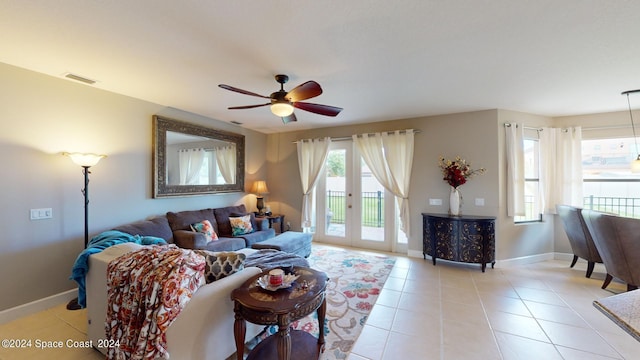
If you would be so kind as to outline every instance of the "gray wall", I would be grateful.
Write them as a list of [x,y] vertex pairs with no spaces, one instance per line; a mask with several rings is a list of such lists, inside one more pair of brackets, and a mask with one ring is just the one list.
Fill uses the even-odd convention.
[[[83,248],[84,216],[81,190],[83,183],[81,168],[59,153],[64,151],[93,152],[109,155],[91,170],[90,180],[89,231],[91,236],[118,225],[177,210],[197,209],[246,202],[250,209],[255,209],[255,197],[244,193],[157,199],[152,199],[152,115],[156,114],[246,135],[246,188],[257,178],[266,176],[265,159],[266,135],[164,106],[111,93],[66,80],[40,74],[0,63],[0,100],[0,152],[5,155],[0,158],[2,202],[0,208],[0,266],[1,310],[9,308],[75,288],[75,283],[68,279],[74,259]],[[33,221],[29,220],[29,208],[53,208],[53,219]]]

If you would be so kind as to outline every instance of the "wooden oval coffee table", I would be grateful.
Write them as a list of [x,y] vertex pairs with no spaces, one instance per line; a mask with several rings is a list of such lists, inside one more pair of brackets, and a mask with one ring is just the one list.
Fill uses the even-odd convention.
[[[290,288],[273,291],[266,290],[259,286],[257,282],[258,278],[268,273],[268,270],[249,279],[238,288],[232,291],[231,297],[234,302],[234,310],[235,314],[234,331],[238,360],[243,360],[246,326],[245,321],[261,325],[278,325],[278,332],[270,336],[258,344],[250,353],[247,360],[263,360],[318,359],[324,348],[324,323],[326,311],[325,289],[328,278],[326,274],[306,267],[294,267],[294,274],[300,275]],[[316,310],[318,315],[319,335],[317,339],[312,335],[304,331],[290,329],[290,323],[306,316]]]

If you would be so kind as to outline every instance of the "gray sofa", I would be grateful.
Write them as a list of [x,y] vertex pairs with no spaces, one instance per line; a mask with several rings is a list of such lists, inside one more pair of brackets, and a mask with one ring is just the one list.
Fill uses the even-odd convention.
[[[275,230],[270,228],[267,219],[258,221],[252,213],[247,213],[245,205],[238,205],[219,208],[210,208],[198,210],[177,212],[167,212],[165,216],[159,216],[151,219],[139,221],[119,226],[113,229],[133,235],[152,236],[163,238],[169,243],[173,243],[182,248],[215,251],[234,251],[250,247],[254,244],[276,237]],[[249,214],[254,232],[233,237],[229,218],[235,216],[241,216]],[[209,220],[218,236],[218,240],[207,242],[205,235],[191,230],[190,225],[204,220]]]

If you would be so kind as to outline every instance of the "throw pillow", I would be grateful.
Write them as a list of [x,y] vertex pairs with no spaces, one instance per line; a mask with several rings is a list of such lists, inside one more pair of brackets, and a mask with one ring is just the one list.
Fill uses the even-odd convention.
[[230,252],[214,252],[203,250],[193,250],[198,254],[204,256],[205,260],[205,272],[204,272],[206,283],[208,284],[214,281],[224,278],[244,269],[244,262],[246,258],[246,255],[242,253]]
[[251,216],[249,215],[238,217],[229,217],[232,230],[232,236],[237,236],[253,232],[253,228],[251,222]]
[[194,232],[199,232],[204,234],[207,240],[207,242],[215,240],[218,240],[218,237],[214,230],[212,225],[209,220],[203,220],[203,221],[189,225]]

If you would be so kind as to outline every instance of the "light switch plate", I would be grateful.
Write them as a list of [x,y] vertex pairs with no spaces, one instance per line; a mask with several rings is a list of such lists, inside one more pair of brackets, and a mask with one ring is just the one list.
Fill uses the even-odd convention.
[[475,205],[478,206],[484,206],[485,204],[485,199],[483,198],[476,198],[475,201]]
[[41,208],[37,209],[30,209],[30,219],[32,220],[36,220],[47,219],[52,218],[52,208]]
[[442,199],[438,199],[430,198],[429,201],[429,205],[442,205]]

